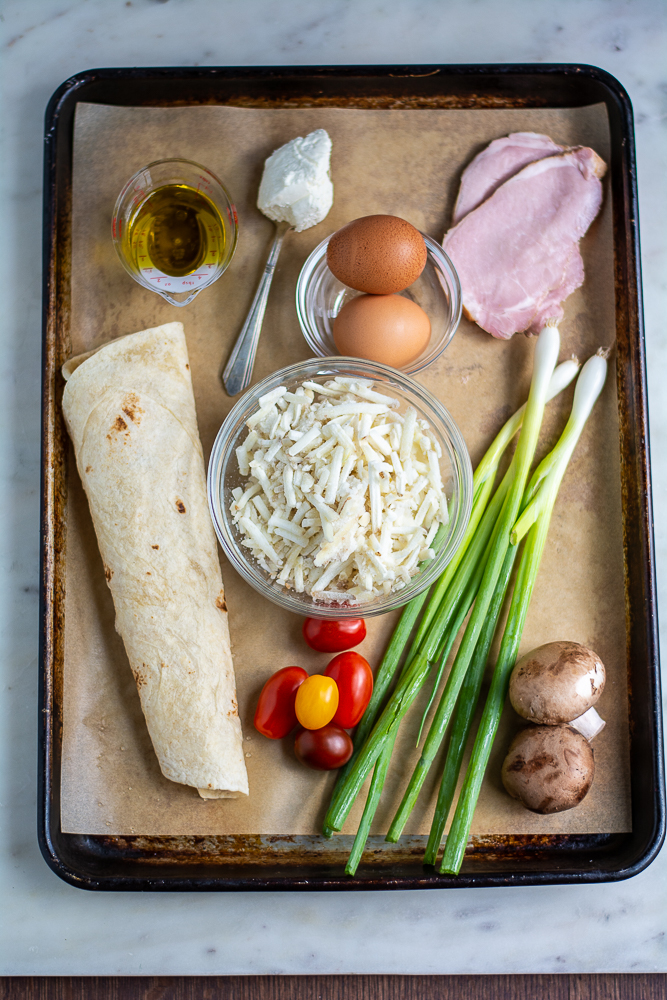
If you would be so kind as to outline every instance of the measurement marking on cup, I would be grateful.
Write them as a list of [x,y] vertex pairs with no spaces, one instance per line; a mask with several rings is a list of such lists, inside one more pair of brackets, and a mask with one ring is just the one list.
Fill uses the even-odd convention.
[[[195,274],[188,277],[191,278],[198,278],[200,279],[209,276],[205,274]],[[150,280],[156,281],[160,281],[164,280],[164,275],[159,275],[161,276],[151,277]],[[193,282],[189,280],[180,279],[182,284],[192,284]],[[144,268],[145,271],[152,270],[151,268]]]

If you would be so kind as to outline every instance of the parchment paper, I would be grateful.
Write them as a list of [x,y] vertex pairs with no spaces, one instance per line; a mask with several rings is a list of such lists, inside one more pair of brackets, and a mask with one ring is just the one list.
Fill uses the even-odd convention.
[[[398,214],[438,239],[448,226],[462,168],[490,139],[519,130],[545,132],[560,144],[589,144],[609,163],[609,136],[605,105],[565,110],[264,110],[217,107],[170,109],[120,108],[81,104],[77,108],[74,149],[72,297],[72,353],[83,352],[115,337],[179,318],[185,326],[205,457],[232,402],[222,390],[218,375],[249,308],[274,229],[255,207],[264,158],[289,139],[324,126],[333,140],[334,207],[324,222],[307,232],[288,235],[273,284],[254,373],[255,379],[309,356],[297,322],[293,298],[297,275],[308,254],[324,236],[356,217],[376,213]],[[72,460],[69,464],[62,793],[62,829],[67,832],[106,834],[317,834],[334,776],[307,770],[295,761],[289,741],[264,740],[251,726],[257,695],[267,677],[279,667],[299,663],[310,672],[323,671],[329,657],[308,650],[300,636],[301,622],[260,597],[222,560],[250,785],[248,800],[201,801],[194,789],[168,782],[159,771],[121,640],[113,628],[113,610],[85,498]],[[608,726],[595,740],[596,778],[591,792],[577,809],[546,818],[528,812],[502,790],[499,767],[519,720],[507,706],[471,830],[478,834],[618,832],[630,830],[628,726],[619,444],[614,362],[606,386],[580,441],[561,488],[523,637],[522,651],[555,639],[577,640],[597,650],[607,667],[607,685],[598,707]],[[111,244],[110,220],[116,196],[131,174],[154,159],[182,156],[205,164],[224,180],[238,209],[240,233],[237,253],[227,273],[181,311],[135,283],[124,271]],[[442,358],[417,378],[445,402],[462,430],[475,465],[504,419],[527,398],[534,342],[520,335],[501,343],[465,320]],[[566,301],[561,358],[575,352],[583,359],[615,339],[612,219],[607,175],[603,210],[582,243],[586,283]],[[424,690],[403,727],[373,833],[385,832],[416,760],[415,735],[427,694]],[[440,768],[434,766],[405,833],[428,833]],[[368,637],[359,649],[375,667],[397,617],[392,614],[370,620]],[[564,426],[572,389],[548,407],[540,447],[543,454]],[[355,830],[363,803],[357,803],[345,831]]]

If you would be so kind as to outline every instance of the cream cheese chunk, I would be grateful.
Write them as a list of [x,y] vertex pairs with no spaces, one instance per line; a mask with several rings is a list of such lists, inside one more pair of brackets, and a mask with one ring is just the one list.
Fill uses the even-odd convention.
[[298,137],[282,146],[267,158],[258,194],[258,208],[269,218],[275,222],[287,222],[299,233],[319,223],[326,217],[333,203],[333,185],[329,173],[332,144],[329,136],[325,130],[319,129],[304,137]]

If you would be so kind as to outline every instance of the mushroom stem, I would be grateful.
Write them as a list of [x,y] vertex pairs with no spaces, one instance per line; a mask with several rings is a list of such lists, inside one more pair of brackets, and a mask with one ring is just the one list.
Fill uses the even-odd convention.
[[571,721],[569,725],[581,733],[589,742],[602,731],[606,724],[605,720],[600,717],[594,707],[590,707],[587,711],[577,718]]

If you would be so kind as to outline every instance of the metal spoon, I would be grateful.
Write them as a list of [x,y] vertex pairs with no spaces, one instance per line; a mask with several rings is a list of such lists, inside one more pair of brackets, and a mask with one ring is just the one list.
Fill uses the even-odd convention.
[[276,233],[272,243],[264,270],[248,314],[222,375],[223,384],[228,395],[233,396],[245,390],[251,382],[253,367],[272,280],[285,236],[292,227],[288,222],[281,222],[276,224]]
[[333,187],[329,173],[331,141],[325,130],[319,128],[305,137],[297,137],[277,149],[266,159],[259,189],[257,206],[267,217],[276,221],[276,232],[265,268],[247,317],[222,375],[222,380],[228,395],[233,396],[247,388],[250,383],[260,334],[272,279],[285,235],[293,227],[299,232],[312,227],[324,219],[333,204]]

